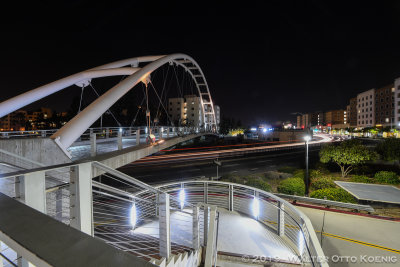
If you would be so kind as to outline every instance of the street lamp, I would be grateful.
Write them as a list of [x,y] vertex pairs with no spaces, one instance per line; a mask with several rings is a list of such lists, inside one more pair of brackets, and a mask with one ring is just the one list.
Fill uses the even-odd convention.
[[304,135],[305,144],[305,148],[306,152],[305,157],[306,170],[305,175],[305,180],[306,196],[310,195],[309,194],[309,178],[308,159],[308,143],[311,139],[311,137],[310,135],[306,135],[305,137]]

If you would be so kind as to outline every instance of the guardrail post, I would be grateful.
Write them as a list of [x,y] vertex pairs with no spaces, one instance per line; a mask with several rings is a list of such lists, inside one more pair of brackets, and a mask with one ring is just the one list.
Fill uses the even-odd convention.
[[204,184],[204,190],[203,197],[204,197],[203,201],[206,205],[208,202],[208,184],[206,181]]
[[229,185],[229,211],[233,211],[233,193],[234,195],[233,189],[233,185]]
[[277,223],[278,227],[277,228],[279,237],[280,236],[284,236],[285,231],[284,208],[284,202],[283,204],[280,200],[277,204],[278,210],[278,218]]
[[136,145],[139,145],[140,143],[140,127],[136,132]]
[[[97,152],[96,136],[96,134],[91,133],[90,136],[90,141],[91,155],[92,157],[96,156]],[[91,131],[92,133],[92,128]]]
[[207,238],[209,242],[207,243],[206,250],[206,255],[204,265],[205,267],[209,267],[214,266],[214,257],[215,253],[214,251],[218,248],[214,247],[216,246],[216,241],[215,243],[217,232],[216,214],[217,208],[213,205],[210,209],[210,218],[209,223],[208,234]]
[[41,137],[45,138],[46,136],[46,132],[47,131],[43,130],[41,132]]
[[203,219],[204,231],[203,235],[204,244],[202,245],[206,246],[207,244],[208,233],[209,225],[209,206],[207,205],[204,206]]
[[122,141],[122,131],[118,131],[118,150],[122,150],[123,146]]
[[16,197],[20,198],[21,202],[25,203],[26,205],[39,211],[46,214],[46,204],[45,171],[39,171],[37,172],[29,173],[18,177],[19,183],[19,189],[16,193]]
[[159,194],[159,235],[160,257],[164,257],[168,260],[171,254],[171,250],[170,229],[170,202],[169,195],[166,193],[163,193]]
[[90,135],[94,134],[93,133],[93,128],[90,128],[89,131]]
[[167,138],[171,137],[170,136],[170,127],[167,127]]
[[[0,255],[0,267],[4,267],[3,263],[3,259]],[[1,239],[0,241],[0,252],[2,252],[3,251]]]
[[156,204],[155,215],[158,216],[159,216],[159,206],[158,202],[159,204],[160,200],[159,194],[161,193],[157,193],[156,196]]
[[109,131],[110,133],[108,126],[106,129],[106,139],[110,138],[109,137]]
[[200,231],[199,222],[200,216],[199,218],[200,210],[199,206],[194,206],[193,209],[193,246],[194,250],[198,250],[200,247]]
[[77,166],[71,167],[70,182],[70,211],[71,221],[70,225],[75,228],[85,233],[93,236],[93,225],[92,202],[92,168],[91,161],[87,163],[82,163]]

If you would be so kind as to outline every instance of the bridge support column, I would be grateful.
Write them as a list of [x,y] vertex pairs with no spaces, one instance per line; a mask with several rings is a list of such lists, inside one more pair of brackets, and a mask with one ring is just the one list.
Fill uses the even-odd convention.
[[40,171],[20,176],[18,178],[19,184],[19,188],[16,192],[16,197],[19,197],[21,202],[25,203],[26,205],[39,211],[46,214],[46,204],[45,171]]
[[118,131],[118,150],[122,150],[123,146],[122,141],[122,131]]
[[75,228],[89,235],[93,236],[93,226],[92,203],[92,166],[90,162],[88,163],[82,163],[77,166],[71,167],[70,186],[70,211],[71,221],[70,225]]
[[165,193],[160,193],[159,196],[159,227],[160,257],[164,257],[168,260],[170,258],[171,252],[170,228],[170,202],[169,195]]
[[136,132],[136,145],[139,145],[140,143],[140,127]]
[[233,189],[233,185],[229,185],[229,211],[233,211],[233,193],[234,195]]
[[[92,157],[96,156],[97,152],[96,135],[96,134],[91,133],[90,136],[90,141],[91,155]],[[92,128],[91,131],[92,133]]]
[[199,224],[200,216],[199,218],[200,213],[200,209],[199,206],[194,206],[193,209],[193,248],[196,250],[200,248],[200,229]]
[[284,204],[282,202],[278,202],[278,222],[277,220],[278,226],[278,235],[280,236],[284,236],[285,229],[284,216]]

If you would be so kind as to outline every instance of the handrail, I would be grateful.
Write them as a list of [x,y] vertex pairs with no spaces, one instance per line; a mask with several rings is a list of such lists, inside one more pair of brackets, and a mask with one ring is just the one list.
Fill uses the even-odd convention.
[[[290,227],[285,231],[285,235],[287,235],[286,231],[291,233],[289,233],[293,239],[293,232],[289,231],[300,231],[300,237],[295,237],[299,242],[300,240],[305,247],[301,249],[299,247],[299,256],[305,261],[309,260],[313,266],[328,266],[326,259],[318,240],[313,227],[307,216],[287,201],[271,193],[259,189],[244,185],[227,182],[198,180],[188,180],[190,181],[174,182],[156,186],[157,189],[164,190],[167,194],[178,189],[170,186],[182,186],[190,192],[190,189],[196,189],[195,184],[202,184],[207,185],[208,190],[210,190],[209,186],[216,185],[220,186],[223,185],[230,187],[231,186],[235,188],[235,192],[253,197],[257,195],[262,195],[264,200],[269,203],[275,202],[283,204],[282,209],[280,204],[274,205],[275,208],[284,214],[288,219],[288,221],[285,220],[284,224],[293,223],[295,226]],[[255,194],[241,192],[240,190],[248,190]],[[194,184],[193,187],[184,186],[188,184]],[[303,252],[307,252],[308,255],[304,258]],[[224,191],[222,194],[226,194],[227,192],[220,188],[217,189]],[[207,194],[207,199],[212,197],[212,195]],[[140,191],[138,195],[145,193],[145,191]],[[240,198],[239,196],[235,196],[232,192],[233,197]],[[271,200],[265,200],[265,197]],[[213,193],[214,195],[219,193]]]
[[279,196],[279,197],[291,199],[296,200],[323,205],[330,206],[346,208],[358,210],[362,210],[370,212],[374,212],[374,208],[369,205],[365,205],[335,201],[323,199],[319,199],[307,197],[291,195],[276,193],[275,195]]

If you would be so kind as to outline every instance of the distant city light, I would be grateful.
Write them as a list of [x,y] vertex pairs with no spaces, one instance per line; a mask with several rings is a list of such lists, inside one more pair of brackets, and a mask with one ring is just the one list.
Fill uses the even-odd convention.
[[267,131],[266,127],[265,129],[264,127],[262,131],[265,133]]
[[257,128],[253,127],[249,130],[253,131],[257,131]]
[[179,192],[179,198],[181,209],[181,210],[183,209],[186,196],[185,197],[185,192],[184,188],[181,188]]
[[133,203],[130,211],[130,222],[133,229],[135,228],[137,221],[137,212],[135,203]]
[[257,219],[259,215],[259,211],[260,207],[258,197],[257,199],[254,195],[253,203],[252,204],[252,208],[253,216]]

